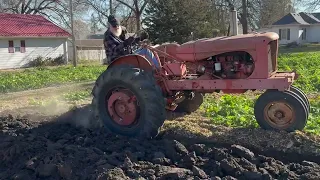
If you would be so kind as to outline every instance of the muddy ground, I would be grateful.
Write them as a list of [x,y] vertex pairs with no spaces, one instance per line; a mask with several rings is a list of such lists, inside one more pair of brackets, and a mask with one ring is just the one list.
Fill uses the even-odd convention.
[[[85,105],[69,111],[69,107],[74,107],[74,103],[64,102],[60,94],[68,91],[85,90],[92,85],[88,83],[71,86],[48,88],[32,91],[8,94],[0,96],[0,179],[21,179],[25,180],[32,179],[98,179],[320,179],[320,151],[319,138],[299,133],[293,133],[264,131],[260,129],[236,128],[230,128],[213,125],[211,120],[204,117],[198,112],[185,116],[178,114],[169,114],[166,122],[159,137],[155,140],[145,141],[115,135],[103,129],[88,129],[88,120],[91,116],[90,106],[84,104],[90,103],[90,98],[75,104]],[[44,106],[37,107],[33,105],[34,100],[45,102],[53,98],[59,100]]]
[[[263,143],[253,147],[246,146],[251,141],[241,140],[209,141],[209,139],[199,136],[189,136],[178,132],[174,126],[166,127],[157,139],[145,141],[115,135],[103,129],[92,129],[86,128],[85,119],[90,118],[88,110],[83,109],[70,112],[58,117],[31,116],[19,117],[9,115],[0,117],[0,179],[73,179],[89,180],[94,179],[320,179],[319,154],[305,151],[285,151],[280,148],[272,148]],[[302,139],[300,143],[293,142],[289,148],[306,146],[306,139]],[[279,132],[266,132],[266,134],[260,133],[261,139],[272,134],[280,136]],[[256,136],[249,135],[241,139],[247,139],[251,137],[259,138],[252,132]],[[183,123],[181,119],[175,122]],[[168,121],[172,124],[175,120]],[[235,140],[237,135],[233,134]]]

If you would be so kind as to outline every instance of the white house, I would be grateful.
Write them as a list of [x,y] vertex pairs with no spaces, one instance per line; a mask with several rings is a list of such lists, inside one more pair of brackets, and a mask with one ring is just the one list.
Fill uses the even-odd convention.
[[279,44],[286,44],[294,42],[297,42],[298,44],[307,43],[319,43],[320,41],[320,13],[309,13],[301,12],[299,13],[290,13],[283,17],[279,20],[274,23],[270,26],[259,30],[261,32],[269,31],[278,33],[280,38]]
[[38,15],[14,14],[4,13],[0,13],[0,69],[4,69],[19,68],[24,67],[32,60],[39,56],[55,58],[61,56],[68,60],[67,45],[67,40],[71,35],[66,31],[51,22],[42,16]]

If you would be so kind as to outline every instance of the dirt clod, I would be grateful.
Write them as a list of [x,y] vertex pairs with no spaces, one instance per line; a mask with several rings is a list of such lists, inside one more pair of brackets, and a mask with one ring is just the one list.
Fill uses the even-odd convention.
[[280,158],[274,158],[238,144],[221,146],[199,142],[191,142],[179,140],[174,136],[167,135],[154,140],[146,140],[142,141],[131,138],[118,136],[107,132],[103,129],[87,129],[67,123],[59,123],[54,121],[45,123],[33,122],[26,119],[16,118],[10,117],[0,117],[0,179],[102,179],[178,179],[231,179],[246,179],[250,180],[260,179],[264,180],[275,179],[320,179],[320,165],[316,162],[306,161],[293,161],[287,162]]
[[37,171],[36,169],[38,175],[40,176],[38,177],[46,177],[50,176],[54,173],[56,173],[56,170],[57,168],[55,164],[40,164],[37,169]]
[[195,173],[193,174],[201,178],[207,178],[207,174],[201,169],[196,166],[193,166],[192,168],[192,172]]
[[232,145],[231,147],[231,151],[236,155],[240,157],[243,157],[249,160],[253,160],[255,156],[253,152],[252,152],[248,149],[239,145]]

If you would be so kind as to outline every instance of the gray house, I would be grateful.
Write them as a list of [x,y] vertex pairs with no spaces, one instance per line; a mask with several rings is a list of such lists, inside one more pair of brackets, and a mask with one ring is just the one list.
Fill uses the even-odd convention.
[[280,39],[279,43],[282,44],[286,44],[294,42],[297,42],[298,44],[305,43],[319,43],[320,41],[320,13],[309,13],[302,12],[298,13],[290,13],[278,20],[268,27],[260,29],[259,32],[263,32],[268,31],[275,32],[279,34]]

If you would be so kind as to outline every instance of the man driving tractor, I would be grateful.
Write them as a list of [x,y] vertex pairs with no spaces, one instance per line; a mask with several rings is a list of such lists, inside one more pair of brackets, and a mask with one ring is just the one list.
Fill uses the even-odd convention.
[[[130,54],[128,46],[135,44],[146,39],[148,35],[146,33],[142,33],[140,37],[136,37],[136,38],[131,36],[127,38],[127,32],[125,27],[120,25],[120,21],[117,19],[112,15],[111,14],[108,18],[108,25],[109,25],[108,29],[104,34],[104,46],[107,59],[107,63],[108,65],[112,62],[117,58],[125,55]],[[150,50],[146,49],[139,49],[133,53],[138,54],[145,56],[148,56],[153,62],[155,58],[153,54]]]

